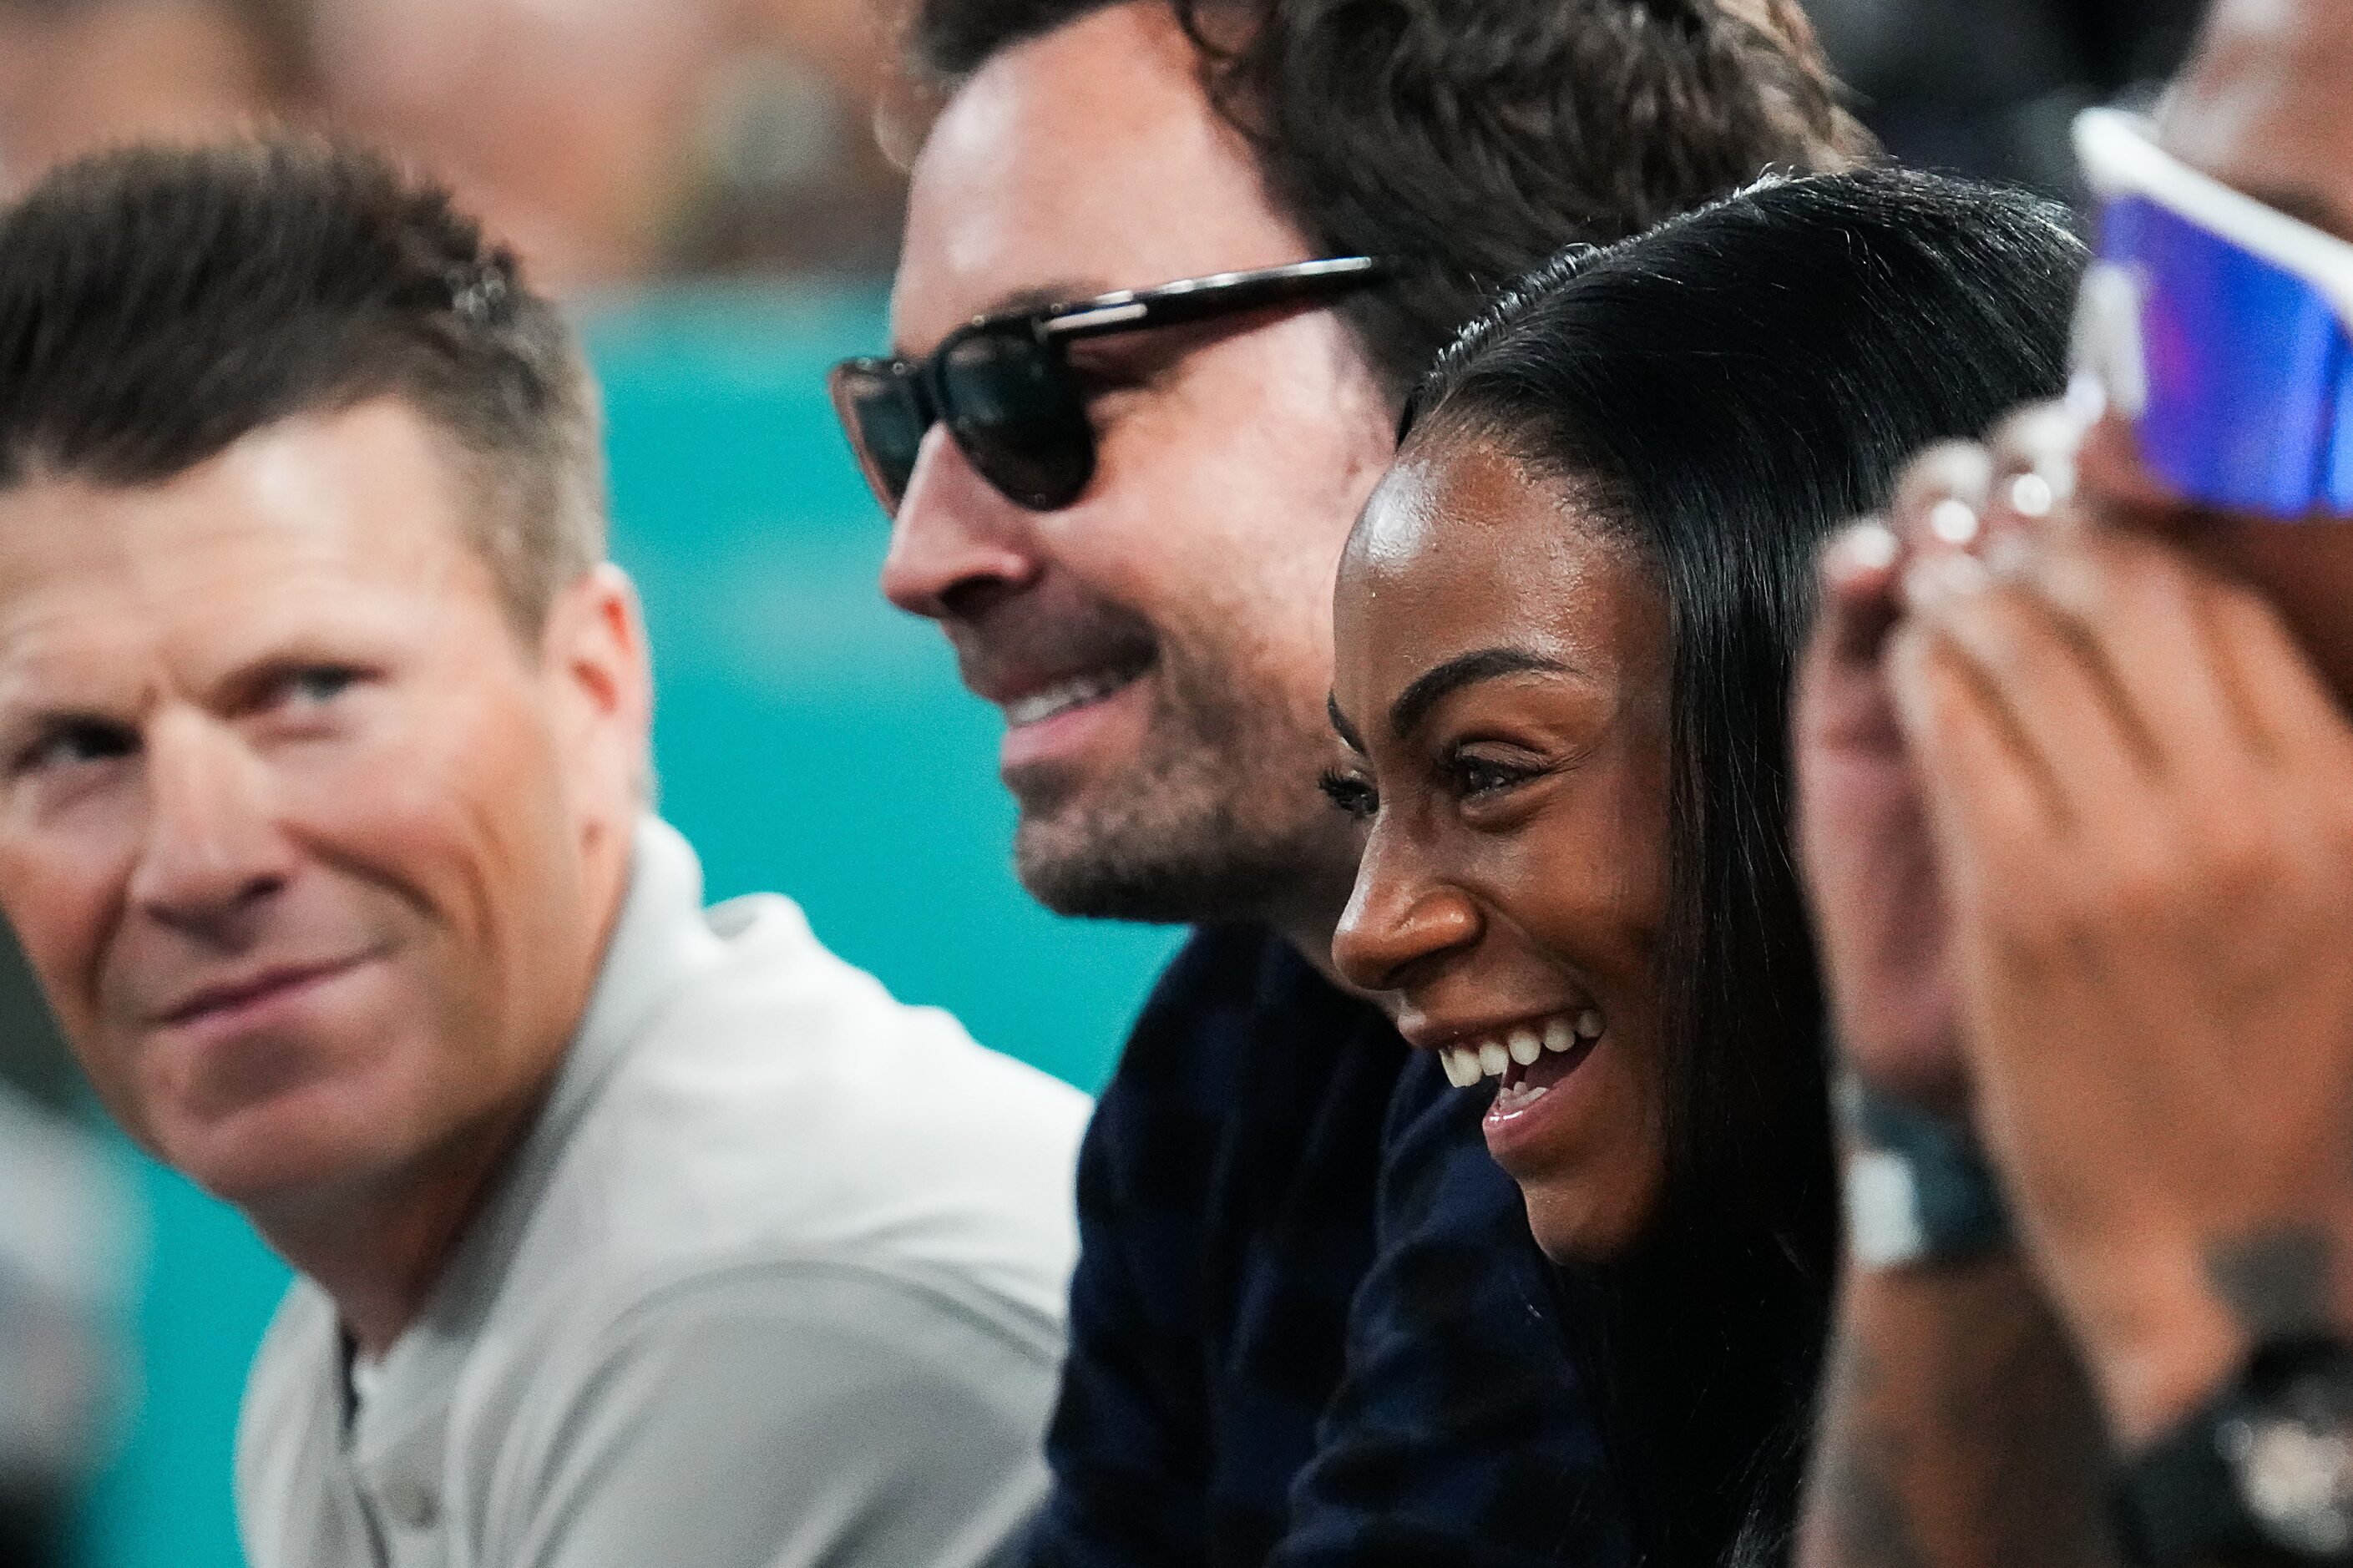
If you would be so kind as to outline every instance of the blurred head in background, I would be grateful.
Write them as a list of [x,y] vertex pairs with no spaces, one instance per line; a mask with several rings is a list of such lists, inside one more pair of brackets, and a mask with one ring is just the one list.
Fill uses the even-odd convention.
[[333,127],[393,149],[449,186],[554,293],[569,294],[678,273],[760,270],[881,271],[894,252],[902,183],[869,132],[875,100],[884,90],[882,19],[868,0],[333,0],[310,6],[321,115]]
[[900,606],[942,623],[974,692],[1008,711],[1002,773],[1020,805],[1018,868],[1033,894],[1068,914],[1155,921],[1261,920],[1278,925],[1320,963],[1355,870],[1357,831],[1323,808],[1313,784],[1330,745],[1323,711],[1330,674],[1330,582],[1348,527],[1388,458],[1405,389],[1490,290],[1567,242],[1612,240],[1752,177],[1762,166],[1836,167],[1860,151],[1797,6],[1783,0],[1404,0],[1345,8],[1279,0],[927,0],[912,20],[914,49],[945,95],[915,167],[892,327],[900,354],[926,355],[955,327],[985,312],[1315,258],[1370,256],[1389,264],[1390,279],[1336,308],[1288,307],[1087,342],[1070,351],[1096,451],[1093,479],[1069,505],[1031,510],[990,486],[942,426],[930,429],[898,500],[884,589]]
[[2088,104],[2155,93],[2179,66],[2206,0],[1807,0],[1806,8],[1841,78],[1853,90],[1857,110],[1895,158],[1917,166],[2027,184],[2058,195],[2080,194],[2066,132],[2072,115]]
[[338,0],[314,6],[311,24],[325,112],[333,123],[430,169],[557,293],[624,280],[652,269],[674,171],[684,162],[682,133],[716,10],[704,0]]
[[576,294],[685,272],[879,272],[895,253],[903,180],[867,131],[886,83],[882,18],[862,0],[0,0],[0,191],[20,189],[60,160],[142,139],[202,140],[275,121],[320,125],[376,143],[448,186],[552,292]]
[[[2089,498],[2116,519],[2161,531],[2273,600],[2338,694],[2353,702],[2353,455],[2341,422],[2353,375],[2346,356],[2353,328],[2342,285],[2353,239],[2353,121],[2341,107],[2353,73],[2353,11],[2330,0],[2220,0],[2154,124],[2152,139],[2167,158],[2273,210],[2215,226],[2168,212],[2179,173],[2160,174],[2158,197],[2111,205],[2102,245],[2110,260],[2085,300],[2084,356],[2107,404],[2081,456]],[[2126,286],[2123,319],[2100,287]],[[2276,263],[2288,254],[2312,259],[2293,271]]]
[[534,1104],[576,1024],[622,884],[645,752],[646,677],[628,586],[605,564],[601,466],[593,391],[569,328],[441,195],[368,157],[287,139],[182,151],[132,151],[62,166],[0,221],[0,902],[98,1096],[142,1146],[252,1215],[274,1242],[476,1181]]
[[303,0],[0,0],[0,193],[23,187],[57,163],[98,147],[146,138],[196,139],[249,126],[296,110],[311,88],[303,36]]

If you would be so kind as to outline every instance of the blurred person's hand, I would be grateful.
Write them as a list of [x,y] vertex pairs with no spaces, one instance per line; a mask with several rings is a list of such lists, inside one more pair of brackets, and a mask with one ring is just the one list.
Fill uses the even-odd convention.
[[1935,838],[1979,1128],[2002,1169],[2022,1236],[2093,1371],[2115,1428],[2129,1446],[2160,1432],[2218,1385],[2252,1342],[2342,1322],[2345,1273],[2331,1239],[2353,1234],[2353,729],[2266,600],[2147,529],[2119,526],[2146,498],[2103,489],[2076,500],[2074,427],[2048,413],[2004,434],[1973,492],[1953,486],[1925,512],[1900,574],[1908,615],[1889,640],[1887,672]]
[[0,1502],[12,1497],[69,1494],[103,1462],[122,1386],[112,1332],[136,1262],[132,1195],[98,1142],[77,1124],[26,1098],[0,1079]]
[[1876,1091],[1950,1113],[1964,1110],[1968,1089],[1953,1015],[1943,900],[1919,791],[1883,666],[1888,638],[1899,622],[1903,540],[1937,503],[1957,494],[1982,498],[1989,468],[1982,447],[1957,443],[1934,449],[1915,461],[1900,486],[1887,520],[1862,522],[1834,542],[1824,557],[1821,615],[1799,674],[1794,724],[1799,791],[1797,824],[1800,856],[1812,902],[1840,1047],[1850,1066]]

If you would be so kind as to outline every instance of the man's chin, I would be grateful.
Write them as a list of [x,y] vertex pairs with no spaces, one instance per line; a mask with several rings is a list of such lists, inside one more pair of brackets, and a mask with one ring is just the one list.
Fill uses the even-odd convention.
[[1233,701],[1203,695],[1182,679],[1185,665],[1166,659],[1092,711],[1059,716],[1018,751],[1023,762],[1003,772],[1021,811],[1015,843],[1016,869],[1025,888],[1044,906],[1065,916],[1157,924],[1271,921],[1307,887],[1345,886],[1355,876],[1354,834],[1314,786],[1314,768],[1329,742],[1319,724],[1292,726]]
[[1050,816],[1025,811],[1015,839],[1016,870],[1026,890],[1047,909],[1066,917],[1158,924],[1222,923],[1268,919],[1283,894],[1303,876],[1308,858],[1297,846],[1271,846],[1242,839],[1220,818],[1191,823],[1106,823],[1074,810]]
[[273,1095],[228,1112],[185,1121],[161,1130],[155,1152],[161,1159],[214,1197],[243,1211],[295,1211],[332,1201],[335,1194],[357,1189],[399,1163],[396,1152],[383,1148],[388,1119],[339,1104],[315,1089]]
[[1191,901],[1172,890],[1165,882],[1147,874],[1136,875],[1091,860],[1017,852],[1017,873],[1026,891],[1047,910],[1068,918],[1164,924],[1189,923],[1204,918],[1189,910]]

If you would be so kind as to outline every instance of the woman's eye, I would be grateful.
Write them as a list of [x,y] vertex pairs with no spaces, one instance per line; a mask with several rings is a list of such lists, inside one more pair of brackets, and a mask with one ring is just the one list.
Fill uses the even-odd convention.
[[1320,788],[1335,807],[1345,816],[1357,820],[1369,820],[1378,810],[1378,795],[1370,783],[1360,776],[1338,770],[1324,773],[1319,781]]
[[1445,770],[1453,791],[1461,799],[1478,800],[1500,794],[1536,777],[1542,769],[1465,752],[1456,752],[1448,760]]

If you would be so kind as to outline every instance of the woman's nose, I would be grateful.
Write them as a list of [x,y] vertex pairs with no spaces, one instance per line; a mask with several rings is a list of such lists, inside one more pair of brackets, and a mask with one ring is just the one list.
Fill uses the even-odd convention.
[[1458,888],[1431,874],[1418,856],[1378,825],[1367,843],[1349,903],[1335,931],[1333,947],[1334,963],[1349,984],[1368,991],[1394,991],[1409,982],[1416,966],[1443,953],[1470,946],[1478,938],[1479,916],[1475,903]]

